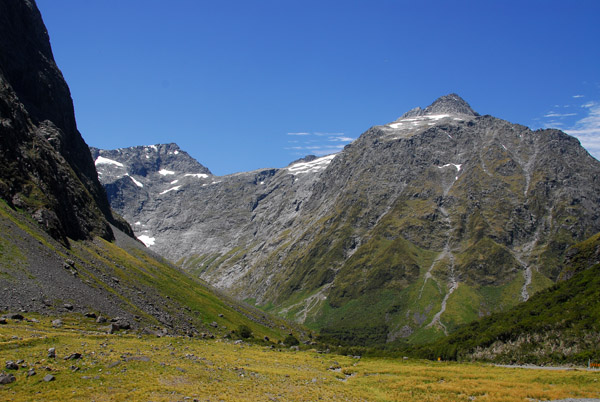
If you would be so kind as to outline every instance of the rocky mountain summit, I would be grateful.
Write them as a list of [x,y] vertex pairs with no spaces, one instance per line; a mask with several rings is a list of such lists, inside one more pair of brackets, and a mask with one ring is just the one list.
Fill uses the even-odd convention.
[[[298,161],[283,169],[265,169],[221,177],[211,176],[195,181],[184,181],[187,170],[177,170],[150,194],[134,183],[144,179],[129,168],[139,162],[112,154],[114,161],[124,165],[132,193],[115,193],[110,204],[133,224],[137,234],[151,238],[150,247],[222,289],[265,308],[342,338],[346,336],[365,343],[405,339],[416,343],[449,332],[461,324],[510,307],[553,283],[560,276],[566,248],[600,231],[600,163],[589,155],[576,139],[556,130],[533,130],[489,116],[480,116],[457,94],[441,97],[425,109],[415,108],[391,123],[372,127],[338,154]],[[109,189],[115,183],[104,170],[96,157],[102,183]],[[127,203],[126,198],[145,197],[143,205]],[[107,150],[93,153],[102,157]]]
[[414,117],[422,116],[441,115],[452,115],[479,116],[479,114],[472,109],[469,104],[456,94],[452,94],[446,95],[439,98],[426,108],[417,107],[403,114],[398,120]]
[[126,219],[133,224],[139,239],[149,245],[153,245],[153,237],[149,235],[145,227],[153,222],[140,222],[139,211],[143,208],[151,208],[151,195],[156,195],[162,198],[168,197],[170,192],[177,193],[184,184],[198,182],[203,184],[210,183],[212,175],[210,171],[192,158],[175,144],[167,144],[156,146],[144,146],[107,151],[90,148],[101,181],[106,183],[105,187],[108,199],[114,208],[126,214]]

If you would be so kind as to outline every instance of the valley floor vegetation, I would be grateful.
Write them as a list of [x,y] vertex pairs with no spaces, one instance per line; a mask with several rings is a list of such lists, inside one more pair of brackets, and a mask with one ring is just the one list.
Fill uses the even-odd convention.
[[62,324],[58,327],[51,325],[54,318],[27,313],[23,319],[5,319],[0,327],[0,360],[2,368],[0,399],[4,401],[61,401],[74,400],[97,401],[323,401],[541,401],[571,398],[600,398],[600,370],[535,370],[499,367],[488,364],[444,362],[399,358],[372,358],[325,353],[305,345],[291,348],[263,341],[252,342],[252,334],[245,340],[178,337],[159,337],[121,331],[115,334],[107,334],[95,321],[76,314],[61,317]]

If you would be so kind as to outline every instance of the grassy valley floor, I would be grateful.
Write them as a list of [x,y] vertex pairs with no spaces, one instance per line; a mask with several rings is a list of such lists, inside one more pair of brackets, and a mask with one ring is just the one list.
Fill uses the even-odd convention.
[[[24,320],[7,319],[0,327],[0,362],[19,361],[19,370],[1,370],[15,376],[15,382],[0,386],[0,399],[6,401],[61,401],[74,400],[97,401],[342,401],[499,401],[554,400],[568,398],[600,398],[600,371],[572,370],[552,371],[497,367],[488,364],[437,362],[420,360],[361,358],[319,353],[315,350],[297,351],[224,339],[201,339],[182,337],[158,337],[128,333],[106,334],[95,321],[75,314],[61,317],[63,324],[60,328],[53,328],[49,317],[26,314]],[[55,348],[56,358],[48,358],[48,348]],[[54,376],[52,382],[43,379],[49,375]],[[27,376],[31,367],[37,374]]]

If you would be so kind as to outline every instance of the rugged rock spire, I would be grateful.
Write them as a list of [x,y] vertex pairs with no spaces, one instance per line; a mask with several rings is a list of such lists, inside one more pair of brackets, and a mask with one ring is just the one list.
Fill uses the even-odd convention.
[[472,109],[469,104],[458,95],[454,93],[440,97],[430,105],[424,109],[417,107],[405,113],[401,118],[406,118],[419,116],[436,115],[448,114],[453,115],[458,115],[479,116],[479,114]]

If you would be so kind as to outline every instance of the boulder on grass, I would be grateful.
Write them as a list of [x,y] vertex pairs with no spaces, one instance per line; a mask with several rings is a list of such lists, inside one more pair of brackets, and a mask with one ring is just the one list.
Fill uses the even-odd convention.
[[8,384],[13,382],[17,380],[13,374],[5,373],[0,373],[0,384]]

